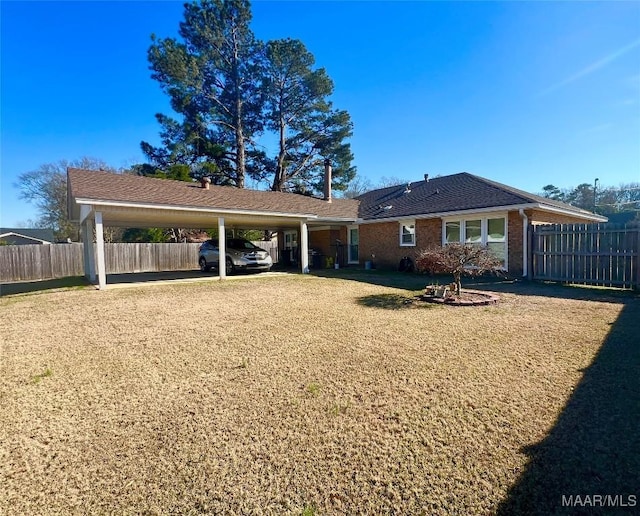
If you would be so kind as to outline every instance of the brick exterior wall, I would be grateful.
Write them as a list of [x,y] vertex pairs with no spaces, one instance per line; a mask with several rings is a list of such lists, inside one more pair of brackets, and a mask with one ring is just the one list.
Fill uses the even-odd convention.
[[[346,265],[347,230],[346,226],[338,229],[331,229],[308,232],[309,240],[309,249],[318,250],[324,256],[332,256],[335,260],[336,252],[336,241],[339,240],[343,243],[342,250]],[[298,244],[301,244],[300,231],[296,227],[288,230],[283,230],[278,232],[278,249],[284,250],[284,231],[297,231],[298,237]],[[299,258],[296,253],[294,257],[295,261]],[[324,267],[324,259],[323,264]]]
[[[433,246],[439,246],[442,242],[442,218],[416,220],[416,246],[400,246],[399,241],[400,226],[398,221],[359,225],[359,266],[363,267],[366,261],[372,260],[372,253],[375,253],[375,263],[378,268],[389,269],[397,269],[401,259],[407,255],[414,261],[420,250]],[[507,225],[508,239],[508,277],[521,277],[523,272],[523,222],[518,211],[510,211],[508,215]],[[309,232],[309,248],[318,250],[325,256],[336,256],[336,239],[342,241],[343,265],[347,263],[347,226],[337,229],[331,229]],[[566,223],[585,223],[585,220],[565,215],[550,213],[538,210],[525,210],[531,224]],[[278,240],[280,249],[283,249],[283,235],[280,231]]]
[[317,250],[324,256],[332,256],[335,260],[336,252],[336,241],[339,240],[342,242],[342,251],[344,254],[344,260],[346,265],[347,255],[347,227],[343,227],[339,229],[333,229],[314,231],[309,231],[309,248]]
[[508,215],[507,237],[508,241],[508,271],[507,273],[509,277],[521,277],[523,273],[523,221],[518,211],[510,211]]
[[375,252],[375,263],[378,268],[397,269],[401,259],[407,255],[414,261],[419,251],[433,245],[441,245],[442,225],[441,219],[426,219],[416,220],[416,246],[400,246],[400,227],[399,222],[388,222],[372,224],[364,224],[359,226],[359,234],[360,244],[359,251],[361,264],[371,259],[371,255]]

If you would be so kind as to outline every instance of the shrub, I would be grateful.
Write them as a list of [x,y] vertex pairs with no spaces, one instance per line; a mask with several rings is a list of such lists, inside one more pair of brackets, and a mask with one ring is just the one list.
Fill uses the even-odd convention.
[[456,294],[460,296],[461,286],[461,278],[463,274],[470,276],[478,276],[490,271],[500,271],[503,263],[493,254],[489,248],[476,245],[453,243],[444,246],[433,247],[420,251],[416,260],[416,266],[419,271],[435,274],[445,273],[452,274],[456,285]]

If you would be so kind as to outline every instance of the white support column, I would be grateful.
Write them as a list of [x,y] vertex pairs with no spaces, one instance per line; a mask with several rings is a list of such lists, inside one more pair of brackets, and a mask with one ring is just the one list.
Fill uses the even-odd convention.
[[309,273],[309,267],[308,258],[309,254],[308,239],[308,230],[306,222],[302,221],[300,223],[300,254],[301,272],[305,274]]
[[106,267],[105,260],[104,239],[102,215],[102,212],[96,210],[95,215],[96,247],[96,260],[98,280],[98,286],[100,290],[106,289]]
[[81,225],[82,233],[83,252],[85,277],[92,283],[96,283],[95,258],[93,244],[93,230],[90,219],[85,219]]
[[[528,245],[529,239],[528,231],[529,229],[529,221],[524,209],[520,209],[519,213],[522,219],[523,227],[523,235],[522,246],[523,260],[522,264],[523,270],[522,277],[528,277],[529,253]],[[508,249],[508,243],[507,246]]]
[[219,270],[219,276],[221,280],[226,279],[226,241],[225,222],[224,217],[218,217],[218,238],[219,260],[218,266]]

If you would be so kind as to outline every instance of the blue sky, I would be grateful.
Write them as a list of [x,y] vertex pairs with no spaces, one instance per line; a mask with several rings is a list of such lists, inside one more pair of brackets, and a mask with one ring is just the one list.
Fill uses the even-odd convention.
[[[300,38],[335,82],[334,105],[351,113],[355,128],[351,141],[358,173],[375,184],[382,176],[418,181],[427,173],[436,176],[466,171],[536,193],[549,183],[566,188],[598,178],[604,187],[640,180],[640,2],[284,2],[258,1],[253,3],[253,29],[259,39]],[[116,168],[143,161],[139,141],[158,142],[155,112],[171,113],[167,98],[150,76],[146,55],[152,32],[161,37],[176,36],[182,13],[182,2],[1,2],[1,158],[0,226],[13,226],[37,217],[34,207],[17,198],[16,177],[45,163],[88,156],[101,158]]]

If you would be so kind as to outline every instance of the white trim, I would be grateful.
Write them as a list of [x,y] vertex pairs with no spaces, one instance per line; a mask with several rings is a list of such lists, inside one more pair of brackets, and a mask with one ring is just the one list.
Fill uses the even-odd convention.
[[[453,211],[440,212],[429,214],[424,214],[410,215],[417,220],[463,216],[504,211],[517,211],[520,209],[536,209],[553,212],[590,220],[594,222],[605,222],[609,219],[596,214],[575,212],[537,203],[502,206],[497,206],[485,208]],[[387,222],[397,222],[408,219],[407,215],[402,216],[373,219],[359,219],[355,222],[359,225],[380,223]]]
[[[184,206],[135,203],[126,203],[114,201],[77,198],[76,203],[80,205],[90,205],[95,209],[96,206],[141,209],[160,210],[167,211],[182,211],[209,214],[241,215],[256,216],[265,216],[289,218],[304,219],[311,219],[315,220],[319,218],[317,215],[311,214],[281,212],[259,211],[210,208],[201,208]],[[353,219],[344,219],[348,221]]]
[[526,214],[522,208],[519,212],[522,219],[523,225],[523,239],[522,243],[523,253],[523,272],[522,276],[527,278],[528,274],[528,226],[529,222]]
[[[415,247],[417,242],[416,241],[417,237],[416,236],[416,219],[406,218],[398,221],[399,225],[399,247]],[[413,227],[413,232],[411,233],[413,237],[413,241],[410,243],[403,243],[403,226]]]
[[[283,249],[295,249],[299,247],[298,234],[298,230],[283,230]],[[287,235],[291,235],[290,244],[291,245],[287,246]],[[295,245],[293,245],[294,243],[295,241]]]
[[80,214],[78,222],[80,224],[82,224],[90,215],[93,210],[93,206],[91,205],[84,205],[84,204],[80,206]]
[[219,276],[220,280],[225,280],[227,276],[226,273],[226,238],[225,221],[224,217],[218,217],[218,252],[219,256],[218,263],[218,268]]
[[98,280],[98,288],[103,291],[106,287],[106,268],[105,255],[104,240],[103,227],[102,212],[96,210],[94,220],[95,224],[96,244],[96,255],[97,253],[96,261]]
[[301,270],[302,274],[309,274],[308,252],[309,254],[308,238],[307,223],[301,220],[300,225],[300,242],[301,246],[300,255]]
[[481,224],[481,245],[485,246],[489,243],[501,243],[496,241],[490,242],[488,239],[488,219],[504,219],[504,234],[505,256],[504,270],[508,271],[509,259],[509,243],[508,226],[509,220],[508,213],[502,212],[487,212],[479,216],[476,214],[470,214],[466,217],[458,216],[443,217],[441,225],[441,239],[442,245],[446,245],[446,224],[449,222],[460,222],[459,233],[459,242],[464,244],[466,240],[466,226],[465,222],[471,220],[480,220]]

